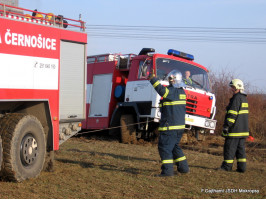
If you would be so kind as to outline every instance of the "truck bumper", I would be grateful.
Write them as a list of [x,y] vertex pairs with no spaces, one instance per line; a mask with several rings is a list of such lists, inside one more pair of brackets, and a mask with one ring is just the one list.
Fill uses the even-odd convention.
[[205,118],[197,116],[186,114],[185,117],[185,124],[187,125],[201,127],[206,129],[215,130],[216,124],[217,121],[212,119]]

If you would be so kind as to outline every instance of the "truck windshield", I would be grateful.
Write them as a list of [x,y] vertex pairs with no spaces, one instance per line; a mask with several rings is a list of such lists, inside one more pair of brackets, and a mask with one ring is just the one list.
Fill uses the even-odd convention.
[[164,58],[157,58],[156,61],[157,77],[161,80],[166,80],[167,74],[173,70],[177,70],[181,72],[183,81],[187,86],[190,86],[196,88],[202,89],[208,91],[210,91],[210,85],[208,75],[206,71],[194,65],[189,64],[181,61]]

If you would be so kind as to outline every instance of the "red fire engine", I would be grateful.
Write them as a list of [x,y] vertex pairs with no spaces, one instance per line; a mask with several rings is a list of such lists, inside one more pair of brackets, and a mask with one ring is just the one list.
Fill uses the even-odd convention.
[[196,134],[205,130],[213,131],[217,123],[214,119],[215,111],[215,96],[210,92],[211,88],[208,76],[207,69],[203,66],[194,62],[194,57],[192,55],[170,49],[167,55],[163,54],[154,53],[155,49],[145,48],[138,55],[132,54],[125,55],[117,54],[106,54],[91,56],[87,57],[87,104],[86,119],[82,124],[82,129],[109,129],[111,134],[117,134],[121,133],[121,139],[123,143],[135,143],[138,138],[148,138],[152,137],[158,125],[160,118],[160,110],[159,103],[161,98],[156,92],[148,80],[149,74],[153,69],[163,85],[167,86],[168,82],[166,79],[168,73],[173,70],[177,70],[181,72],[184,79],[186,71],[190,72],[190,77],[191,83],[184,84],[184,88],[187,96],[186,113],[185,119],[186,121],[186,129],[195,130]]
[[[51,13],[44,13],[2,4],[0,4],[0,109],[0,156],[1,176],[7,177],[10,180],[19,181],[38,176],[46,164],[52,161],[53,151],[59,149],[59,145],[78,132],[81,128],[81,121],[85,119],[86,75],[86,51],[87,35],[84,31],[84,22],[80,20],[74,20],[65,18],[61,15],[55,15]],[[66,27],[72,27],[71,31]]]

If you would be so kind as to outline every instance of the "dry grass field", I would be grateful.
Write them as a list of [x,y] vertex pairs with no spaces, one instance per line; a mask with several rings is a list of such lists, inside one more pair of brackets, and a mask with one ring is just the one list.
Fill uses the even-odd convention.
[[[266,190],[265,179],[266,171],[265,146],[256,144],[250,144],[247,149],[248,155],[248,169],[246,173],[216,171],[215,169],[220,166],[223,159],[222,154],[222,147],[219,145],[213,145],[211,141],[209,145],[199,144],[192,144],[184,146],[184,151],[187,157],[190,167],[190,174],[177,174],[173,177],[163,178],[154,177],[154,175],[160,173],[160,159],[158,153],[156,144],[144,143],[137,145],[122,144],[117,141],[112,140],[105,135],[97,134],[73,138],[64,143],[55,154],[55,168],[53,172],[42,172],[38,178],[19,183],[0,181],[0,198],[9,199],[21,199],[42,198],[47,199],[62,198],[66,199],[79,198],[86,198],[93,199],[97,198],[128,199],[168,199],[191,198],[250,198],[254,199],[266,197]],[[216,140],[215,144],[219,144]]]

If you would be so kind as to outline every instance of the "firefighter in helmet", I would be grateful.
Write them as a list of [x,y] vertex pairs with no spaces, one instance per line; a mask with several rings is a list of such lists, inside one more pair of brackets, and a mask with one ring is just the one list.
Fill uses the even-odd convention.
[[179,145],[185,126],[186,99],[186,95],[182,87],[186,85],[182,81],[182,75],[178,70],[174,70],[169,73],[167,77],[169,82],[169,86],[167,87],[162,86],[159,81],[158,78],[154,77],[153,72],[151,74],[150,81],[154,88],[160,96],[164,97],[163,98],[160,103],[161,109],[161,118],[159,128],[160,135],[159,136],[158,148],[162,163],[161,169],[162,169],[161,173],[157,176],[161,177],[170,176],[174,176],[174,164],[177,165],[177,170],[181,173],[187,173],[189,170],[188,164],[185,156],[182,150]]
[[231,171],[233,165],[235,156],[237,160],[237,172],[245,172],[246,168],[245,138],[249,136],[248,117],[248,105],[247,96],[244,92],[244,86],[243,82],[239,79],[233,79],[229,85],[231,87],[233,94],[229,104],[226,109],[226,113],[223,127],[223,131],[222,136],[225,137],[224,152],[224,160],[219,170]]

